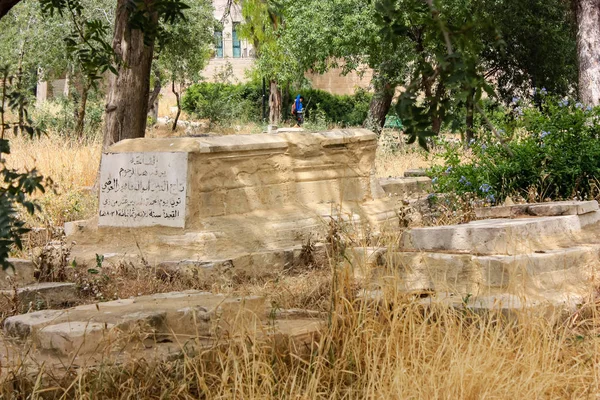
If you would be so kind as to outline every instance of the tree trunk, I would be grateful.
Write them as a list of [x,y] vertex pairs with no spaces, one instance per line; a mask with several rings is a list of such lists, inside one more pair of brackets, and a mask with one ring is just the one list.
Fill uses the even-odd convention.
[[177,103],[177,113],[174,120],[172,127],[172,131],[175,132],[177,129],[178,121],[181,114],[181,103],[180,92],[176,91],[175,82],[173,79],[172,84],[172,92],[175,94]]
[[77,120],[76,125],[75,132],[77,136],[80,140],[83,138],[86,109],[90,85],[86,78],[86,81],[83,86],[81,92],[81,97],[79,105],[77,112]]
[[474,95],[475,95],[474,91],[470,91],[468,95],[466,105],[466,135],[465,140],[467,145],[471,143],[475,136],[474,131]]
[[[110,74],[105,115],[104,142],[104,149],[117,142],[124,139],[144,137],[147,123],[148,99],[148,94],[150,90],[150,75],[154,45],[152,41],[149,45],[144,45],[144,35],[142,31],[133,29],[128,25],[129,13],[126,7],[128,0],[118,0],[116,12],[113,42],[113,49],[123,63],[118,66],[118,75]],[[158,17],[155,12],[153,18],[157,21]]]
[[384,80],[383,82],[379,82],[373,86],[375,86],[375,92],[370,103],[368,114],[363,126],[379,134],[385,125],[386,117],[391,107],[395,91],[395,86]]
[[161,78],[158,69],[154,71],[155,78],[153,91],[150,94],[148,101],[148,115],[150,118],[152,125],[156,124],[158,116],[158,110],[159,104],[158,99],[162,86]]
[[577,40],[577,44],[579,67],[579,94],[581,102],[589,106],[596,106],[600,105],[600,0],[576,0],[576,10],[578,27]]
[[270,84],[270,88],[269,105],[270,109],[269,116],[269,124],[272,126],[279,126],[280,119],[281,113],[281,94],[278,87],[277,81],[271,79]]

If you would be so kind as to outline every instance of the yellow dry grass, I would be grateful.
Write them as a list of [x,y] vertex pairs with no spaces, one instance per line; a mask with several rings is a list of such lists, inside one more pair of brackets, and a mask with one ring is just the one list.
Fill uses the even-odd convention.
[[[265,340],[251,327],[236,327],[237,336],[199,353],[184,353],[181,358],[159,359],[143,358],[115,365],[108,356],[103,365],[90,368],[54,371],[48,368],[35,372],[21,366],[5,366],[4,380],[0,384],[0,397],[15,398],[26,393],[32,398],[101,399],[127,398],[152,399],[483,399],[596,399],[599,391],[599,340],[596,329],[574,329],[585,319],[586,324],[597,327],[600,321],[593,306],[575,325],[572,320],[556,326],[541,315],[523,313],[520,322],[505,320],[498,313],[484,316],[442,307],[425,308],[417,301],[386,288],[382,302],[375,304],[357,296],[356,283],[339,263],[331,271],[328,298],[330,313],[324,321],[319,337],[314,343],[298,346],[291,342]],[[307,278],[304,295],[313,290]]]

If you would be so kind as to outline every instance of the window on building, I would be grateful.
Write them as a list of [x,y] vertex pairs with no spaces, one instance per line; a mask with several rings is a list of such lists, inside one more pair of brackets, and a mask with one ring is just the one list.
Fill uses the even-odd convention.
[[223,32],[221,31],[215,31],[214,33],[215,47],[215,57],[219,58],[223,58]]
[[240,58],[241,56],[241,42],[239,36],[239,23],[234,23],[233,26],[233,32],[232,39],[233,45],[233,57],[236,58]]

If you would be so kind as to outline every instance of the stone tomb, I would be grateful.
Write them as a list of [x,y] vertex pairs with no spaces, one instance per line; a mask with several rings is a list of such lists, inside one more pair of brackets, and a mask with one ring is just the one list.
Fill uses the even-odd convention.
[[[399,202],[389,196],[375,176],[376,135],[368,130],[356,129],[315,133],[289,132],[276,134],[238,135],[194,138],[140,139],[122,141],[112,146],[102,159],[98,218],[75,230],[71,239],[78,243],[71,255],[79,261],[94,260],[96,254],[103,254],[105,258],[142,255],[149,263],[186,260],[196,262],[216,261],[254,254],[297,248],[309,240],[317,241],[326,235],[331,218],[341,221],[361,233],[375,234],[381,230],[397,229],[399,225],[396,210]],[[269,268],[280,266],[285,260],[271,260]]]

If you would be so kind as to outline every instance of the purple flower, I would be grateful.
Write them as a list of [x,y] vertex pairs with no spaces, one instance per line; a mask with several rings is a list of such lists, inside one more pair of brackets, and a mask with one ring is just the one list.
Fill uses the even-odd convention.
[[489,194],[486,198],[487,201],[491,203],[494,203],[495,201],[495,196],[493,194]]
[[547,136],[550,135],[550,132],[544,131],[543,130],[540,136],[541,139],[543,139]]
[[576,108],[579,109],[583,109],[584,107],[582,103],[578,102],[575,105]]
[[557,104],[561,107],[565,107],[569,105],[569,101],[568,99],[564,99],[562,100]]
[[517,107],[516,106],[515,111],[519,117],[523,116],[524,114],[522,107]]
[[459,179],[459,183],[464,184],[466,186],[470,186],[471,184],[467,179],[465,176],[461,176],[460,181]]
[[486,193],[490,191],[491,187],[489,184],[482,184],[479,189],[480,189],[481,192]]
[[449,166],[446,170],[446,172],[445,170],[446,174],[448,174],[452,172],[452,166]]
[[547,93],[547,89],[544,87],[543,87],[540,92],[542,95],[546,95]]

